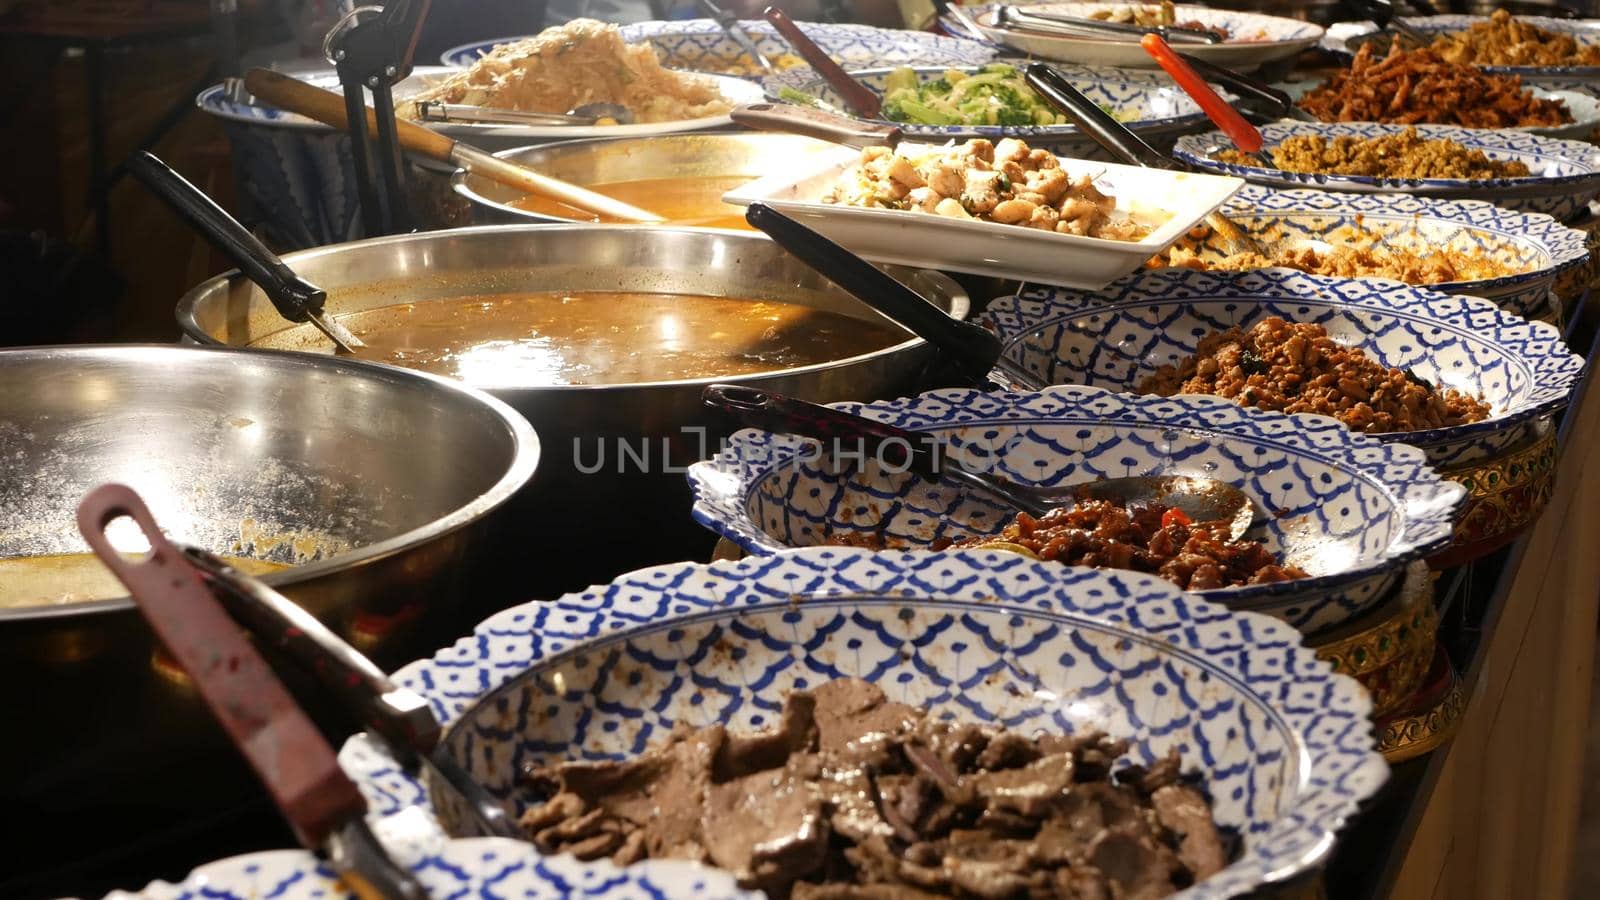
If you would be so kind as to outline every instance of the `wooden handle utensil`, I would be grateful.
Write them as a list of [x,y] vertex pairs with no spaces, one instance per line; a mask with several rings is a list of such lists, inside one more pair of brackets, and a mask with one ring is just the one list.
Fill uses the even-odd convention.
[[[498,158],[486,152],[411,121],[397,118],[396,133],[401,146],[408,151],[457,165],[468,171],[530,194],[536,194],[616,221],[638,223],[660,223],[666,221],[654,213]],[[337,94],[274,71],[255,68],[244,77],[247,90],[261,101],[341,129],[349,125],[343,98]],[[368,126],[374,133],[377,128],[376,113],[367,108]]]

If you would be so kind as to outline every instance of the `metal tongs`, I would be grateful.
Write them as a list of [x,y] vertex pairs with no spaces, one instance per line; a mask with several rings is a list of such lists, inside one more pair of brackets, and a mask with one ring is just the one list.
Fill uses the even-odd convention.
[[[382,6],[361,6],[351,10],[330,29],[323,43],[324,56],[336,68],[343,92],[363,220],[368,236],[398,233],[411,230],[411,218],[405,202],[404,179],[392,88],[411,74],[416,46],[432,0],[389,0]],[[378,154],[377,163],[382,175],[382,191],[374,179],[365,103],[366,90],[372,93]]]
[[724,9],[711,0],[698,0],[698,5],[717,23],[724,33],[761,67],[769,75],[778,73],[778,69],[760,50],[758,45],[742,27],[737,18],[732,12]]
[[630,110],[620,104],[602,103],[585,104],[565,113],[552,113],[525,111],[432,101],[422,101],[417,104],[418,119],[425,122],[459,122],[489,124],[528,125],[561,125],[590,126],[599,124],[602,119],[611,119],[620,125],[631,124],[635,121]]
[[[379,892],[384,898],[424,896],[409,874],[388,859],[364,822],[365,803],[334,760],[333,751],[291,699],[254,648],[239,635],[238,625],[284,652],[338,700],[342,708],[384,742],[400,762],[412,771],[431,768],[485,834],[514,837],[519,833],[507,813],[440,745],[441,727],[423,697],[394,683],[375,665],[294,602],[203,549],[168,542],[136,493],[123,485],[106,485],[90,493],[79,507],[79,525],[93,550],[127,587],[163,642],[200,686],[202,694],[261,776],[307,847],[325,850],[342,873],[354,868],[364,879],[393,889]],[[303,817],[302,806],[320,801],[299,797],[300,787],[277,780],[281,769],[298,757],[320,760],[325,750],[327,766],[319,768],[318,791],[329,791],[320,820]],[[117,553],[104,534],[105,525],[126,515],[140,526],[153,549],[147,561],[134,562]],[[280,712],[295,743],[276,746],[257,735],[264,727],[278,728]],[[221,681],[216,668],[222,659],[239,660],[240,679]]]
[[1014,6],[1004,5],[997,8],[995,28],[1021,30],[1070,37],[1110,37],[1136,40],[1146,34],[1155,33],[1173,43],[1208,44],[1221,43],[1225,38],[1213,31],[1172,26],[1146,26],[1022,9]]
[[1432,38],[1414,27],[1398,16],[1394,4],[1386,0],[1352,0],[1352,6],[1357,12],[1366,16],[1375,24],[1380,31],[1391,31],[1420,47],[1425,47],[1432,43]]
[[[303,846],[323,853],[359,897],[387,900],[426,900],[426,891],[409,871],[392,860],[365,821],[366,804],[356,786],[340,768],[333,749],[216,600],[199,574],[164,536],[136,492],[124,485],[103,485],[86,496],[78,508],[78,528],[99,558],[127,587],[154,632],[194,682],[204,701],[257,773]],[[151,553],[141,561],[124,557],[111,545],[105,527],[122,517],[132,517],[151,545]]]

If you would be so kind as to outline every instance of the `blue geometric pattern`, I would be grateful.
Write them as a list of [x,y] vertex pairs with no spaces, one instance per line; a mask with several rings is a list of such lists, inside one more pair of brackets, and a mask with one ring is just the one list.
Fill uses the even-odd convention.
[[[504,838],[470,838],[450,841],[406,863],[431,898],[458,900],[560,900],[583,897],[610,900],[660,900],[664,897],[703,897],[709,900],[757,900],[764,895],[739,889],[732,875],[678,861],[647,861],[624,870],[607,862],[581,863],[570,857],[541,857],[528,843]],[[329,865],[305,850],[277,850],[237,856],[200,866],[178,884],[154,882],[135,894],[114,891],[107,900],[359,900]]]
[[[1488,298],[1510,313],[1532,319],[1546,312],[1551,288],[1557,276],[1587,261],[1586,233],[1563,225],[1546,215],[1518,213],[1476,200],[1453,201],[1409,196],[1337,193],[1303,190],[1284,191],[1249,184],[1227,202],[1227,215],[1251,234],[1275,244],[1298,244],[1325,240],[1330,233],[1347,226],[1380,236],[1378,246],[1423,254],[1448,249],[1482,255],[1515,273],[1494,278],[1429,285],[1432,290]],[[1223,238],[1212,231],[1202,249],[1202,259],[1226,256]]]
[[[977,42],[925,32],[876,28],[862,25],[799,22],[801,29],[847,70],[907,65],[981,65],[994,57],[995,50]],[[741,58],[744,52],[710,19],[644,22],[621,26],[620,35],[626,43],[652,42],[664,65],[670,68],[713,71],[724,60]],[[758,20],[739,23],[769,59],[794,52],[767,22]],[[523,39],[518,36],[471,43],[447,50],[441,57],[445,65],[466,67],[498,45]]]
[[[1569,79],[1600,80],[1600,66],[1527,66],[1485,65],[1476,67],[1487,73],[1518,76],[1527,81],[1544,83]],[[1448,14],[1422,17],[1403,17],[1402,21],[1431,37],[1457,32],[1466,32],[1471,25],[1485,22],[1484,16]],[[1581,21],[1545,17],[1517,15],[1517,20],[1548,31],[1571,36],[1581,45],[1600,42],[1600,35],[1592,26]],[[1380,36],[1369,22],[1361,32],[1335,41],[1332,30],[1324,45],[1335,52],[1352,57],[1362,44],[1376,40],[1381,42],[1374,49],[1375,54],[1386,52],[1391,36]],[[1347,34],[1356,29],[1344,26],[1340,31]]]
[[1385,366],[1411,369],[1430,382],[1480,396],[1492,406],[1489,419],[1472,424],[1371,436],[1381,441],[1401,441],[1424,449],[1433,465],[1444,467],[1492,456],[1526,441],[1564,407],[1584,368],[1584,360],[1567,349],[1554,325],[1523,320],[1480,298],[1448,295],[1391,281],[1333,279],[1278,268],[1235,273],[1167,269],[1130,276],[1095,294],[1035,285],[991,304],[979,321],[1002,337],[1008,356],[1050,383],[1087,384],[1128,391],[1162,365],[1173,364],[1193,354],[1201,338],[1217,330],[1250,325],[1268,316],[1324,325],[1340,344],[1360,347]]
[[1341,136],[1368,138],[1397,133],[1414,126],[1425,139],[1449,139],[1494,159],[1523,161],[1533,174],[1527,177],[1479,179],[1401,179],[1287,172],[1279,169],[1222,162],[1212,158],[1214,152],[1234,146],[1221,131],[1212,131],[1178,138],[1173,152],[1178,159],[1212,172],[1235,175],[1256,183],[1287,188],[1306,187],[1357,193],[1404,192],[1453,199],[1481,199],[1518,212],[1544,213],[1564,222],[1579,214],[1600,191],[1600,150],[1587,143],[1554,139],[1515,130],[1470,129],[1436,125],[1403,126],[1372,123],[1335,123],[1277,122],[1260,127],[1267,159],[1274,147],[1293,135],[1316,134],[1332,139]]
[[[1157,398],[1121,395],[1096,387],[1058,386],[1039,393],[987,393],[945,389],[902,400],[833,406],[937,438],[963,463],[1021,483],[1062,487],[1107,477],[1173,473],[1203,475],[1239,486],[1265,510],[1282,511],[1250,534],[1312,575],[1305,579],[1196,592],[1209,600],[1278,617],[1311,634],[1350,620],[1378,603],[1400,575],[1401,563],[1446,545],[1464,489],[1439,479],[1419,450],[1354,434],[1332,418],[1264,413],[1212,397]],[[905,545],[926,546],[941,537],[960,538],[998,533],[1013,512],[986,497],[866,462],[821,456],[815,443],[793,436],[743,429],[714,459],[690,467],[695,519],[752,553],[769,554],[786,548],[822,545],[831,534],[879,532]]]
[[[1205,120],[1205,115],[1187,95],[1162,77],[1134,70],[1059,65],[1055,68],[1092,101],[1110,111],[1134,132],[1174,132],[1190,129]],[[995,140],[1013,136],[1051,149],[1098,146],[1074,125],[1020,126],[923,125],[895,123],[909,139],[938,142],[982,138]],[[840,96],[813,70],[806,68],[777,73],[762,80],[769,98],[781,99],[780,92],[786,87],[817,98],[840,110],[845,107]],[[872,69],[851,74],[876,93],[881,94],[890,69]],[[916,70],[921,82],[941,77],[948,67],[921,67]],[[964,71],[973,72],[978,67],[966,67]]]
[[[1351,678],[1332,674],[1290,627],[1264,616],[1229,611],[1148,576],[1065,567],[1000,552],[871,552],[848,548],[815,548],[729,563],[668,565],[626,574],[611,584],[498,613],[452,647],[397,672],[395,680],[422,693],[449,727],[445,745],[494,795],[513,798],[511,779],[523,764],[628,757],[679,724],[758,728],[773,722],[786,692],[847,674],[872,680],[894,698],[935,715],[1070,733],[1096,727],[1130,740],[1133,760],[1147,762],[1175,747],[1213,795],[1217,819],[1245,838],[1239,859],[1181,896],[1219,899],[1310,870],[1327,857],[1338,829],[1385,780],[1388,768],[1373,748],[1369,696]],[[431,788],[408,778],[364,735],[348,742],[340,758],[378,816],[412,815]],[[443,810],[444,828],[454,834],[462,827]]]

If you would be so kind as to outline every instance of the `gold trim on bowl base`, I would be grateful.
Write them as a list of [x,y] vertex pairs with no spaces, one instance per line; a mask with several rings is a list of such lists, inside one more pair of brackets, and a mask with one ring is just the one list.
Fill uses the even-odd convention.
[[1436,576],[1420,560],[1407,566],[1404,578],[1393,597],[1377,609],[1355,621],[1307,640],[1319,658],[1332,663],[1335,672],[1356,677],[1373,697],[1375,718],[1402,709],[1423,684],[1434,659],[1437,622],[1432,589]]
[[1425,686],[1406,710],[1377,720],[1380,751],[1391,764],[1396,764],[1434,751],[1452,739],[1458,730],[1466,708],[1466,697],[1456,672],[1446,652],[1439,647]]
[[1441,470],[1439,475],[1467,486],[1468,495],[1456,525],[1452,544],[1428,560],[1435,570],[1458,566],[1482,557],[1509,543],[1538,518],[1552,496],[1557,458],[1556,431],[1552,422],[1546,422],[1545,431],[1528,444],[1496,457]]

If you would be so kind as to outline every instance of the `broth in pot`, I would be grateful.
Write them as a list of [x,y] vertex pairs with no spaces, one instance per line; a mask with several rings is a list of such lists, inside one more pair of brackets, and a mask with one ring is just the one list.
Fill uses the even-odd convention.
[[[607,385],[676,381],[772,372],[854,357],[888,348],[909,339],[910,334],[887,321],[874,322],[795,303],[697,295],[618,292],[545,292],[465,296],[391,305],[336,317],[368,346],[357,351],[357,357],[482,384]],[[312,325],[299,325],[251,342],[252,347],[287,350],[327,345]]]
[[[53,605],[111,599],[127,596],[128,591],[119,579],[93,553],[59,554],[15,557],[0,559],[0,609],[31,606]],[[291,568],[286,564],[241,557],[222,557],[230,566],[247,575],[258,576]]]

